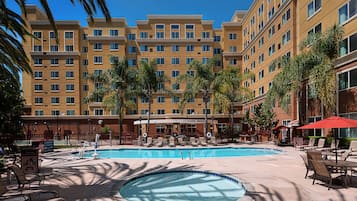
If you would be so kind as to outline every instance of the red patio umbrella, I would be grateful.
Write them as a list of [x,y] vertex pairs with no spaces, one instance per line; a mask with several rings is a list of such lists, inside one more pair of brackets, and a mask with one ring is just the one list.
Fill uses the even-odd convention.
[[[300,129],[317,129],[332,128],[330,129],[337,128],[357,128],[357,120],[350,119],[337,116],[332,116],[325,119],[323,119],[314,123],[308,124],[297,128]],[[335,140],[335,146],[336,148],[337,139],[337,135],[336,133],[334,134]],[[337,150],[336,152],[336,164],[337,162]]]

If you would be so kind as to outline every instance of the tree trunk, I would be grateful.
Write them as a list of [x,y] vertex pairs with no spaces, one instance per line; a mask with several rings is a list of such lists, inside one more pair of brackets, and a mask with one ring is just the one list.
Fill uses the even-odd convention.
[[233,137],[234,129],[234,116],[233,112],[234,114],[233,107],[233,103],[231,103],[230,110],[229,114],[230,112],[230,118],[231,132],[231,133]]
[[148,136],[149,135],[150,129],[150,125],[151,111],[152,97],[152,95],[149,95],[148,100],[149,98],[148,102],[149,100],[148,111],[149,109],[148,113],[149,111],[148,115],[147,124],[146,130]]
[[122,106],[122,100],[119,92],[118,95],[119,97],[118,98],[119,102],[118,100],[118,105],[119,121],[119,145],[123,144],[122,143],[123,126],[123,121]]
[[204,100],[205,108],[205,119],[204,132],[204,136],[206,136],[208,128],[208,113],[207,109],[208,109],[207,103],[208,101],[206,96],[205,98],[205,102]]

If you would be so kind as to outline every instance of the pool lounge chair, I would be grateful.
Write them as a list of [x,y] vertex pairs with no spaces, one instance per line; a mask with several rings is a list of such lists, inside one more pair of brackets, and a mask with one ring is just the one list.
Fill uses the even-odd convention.
[[147,142],[143,145],[146,147],[151,147],[153,145],[153,141],[152,137],[148,137],[147,140]]
[[310,138],[309,141],[308,145],[303,145],[294,147],[297,149],[302,150],[303,150],[310,147],[314,147],[315,141],[316,138]]
[[171,147],[175,147],[175,138],[171,136],[169,139],[169,146]]
[[336,146],[335,143],[335,139],[333,139],[331,143],[330,147],[316,148],[316,150],[325,151],[331,151],[336,150],[336,149],[339,145],[339,140],[336,141]]
[[205,137],[199,137],[199,141],[200,145],[205,146],[207,146],[207,143]]
[[162,147],[163,145],[163,137],[158,137],[157,141],[155,145],[159,147]]
[[357,156],[357,140],[353,140],[350,142],[349,151],[351,152],[350,155],[353,156]]
[[318,145],[317,146],[309,147],[305,148],[304,150],[319,149],[324,148],[324,146],[326,139],[322,138],[321,137],[318,141]]
[[182,137],[178,138],[178,144],[182,146],[185,146],[186,144],[186,143]]
[[21,189],[27,184],[31,187],[31,184],[35,182],[38,182],[38,185],[40,185],[42,180],[44,180],[44,176],[43,176],[36,174],[26,175],[24,171],[19,167],[16,165],[11,165],[7,168],[9,168],[9,170],[13,172],[15,176],[18,183],[18,188]]
[[218,142],[217,144],[216,137],[212,136],[209,141],[209,145],[210,144],[214,146],[217,146]]
[[190,137],[190,142],[191,146],[198,146],[198,143],[195,137]]

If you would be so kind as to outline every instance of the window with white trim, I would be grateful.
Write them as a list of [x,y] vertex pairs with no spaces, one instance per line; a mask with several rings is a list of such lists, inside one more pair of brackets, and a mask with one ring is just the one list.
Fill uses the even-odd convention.
[[321,6],[321,0],[313,0],[308,4],[307,8],[308,18],[314,15],[314,14],[320,10]]

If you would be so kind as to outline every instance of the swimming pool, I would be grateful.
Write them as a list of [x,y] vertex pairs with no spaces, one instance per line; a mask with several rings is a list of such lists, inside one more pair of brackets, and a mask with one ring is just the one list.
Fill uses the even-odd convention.
[[165,172],[153,173],[138,177],[128,181],[119,191],[119,197],[121,197],[128,201],[150,201],[154,200],[177,201],[211,201],[215,200],[228,201],[235,201],[244,196],[246,190],[240,182],[232,178],[226,176],[208,172],[194,171],[171,171],[169,172]]
[[[255,156],[272,155],[281,153],[279,150],[262,148],[241,148],[225,147],[220,148],[193,148],[171,149],[163,149],[165,148],[157,149],[152,148],[148,149],[142,149],[138,148],[136,149],[130,148],[101,150],[97,150],[98,157],[101,158],[146,158],[144,159],[153,158],[178,158],[182,159],[203,158],[209,158],[232,157]],[[83,154],[85,158],[89,158],[93,157],[93,151],[87,151]]]

